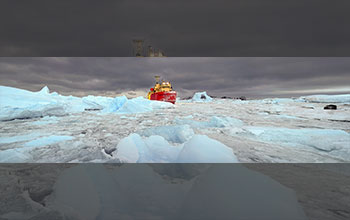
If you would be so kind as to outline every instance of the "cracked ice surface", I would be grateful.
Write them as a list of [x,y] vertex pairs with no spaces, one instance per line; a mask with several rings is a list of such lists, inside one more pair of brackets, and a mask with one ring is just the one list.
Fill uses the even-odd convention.
[[330,219],[349,219],[349,186],[350,180],[349,166],[343,163],[331,164],[121,164],[60,164],[1,164],[0,169],[0,219],[7,219],[143,219],[212,219],[218,216],[229,216],[241,219],[305,219],[304,212],[309,220]]
[[[294,192],[268,177],[250,170],[242,166],[238,166],[233,169],[223,167],[213,166],[201,170],[198,175],[191,179],[172,184],[149,166],[137,166],[126,164],[118,168],[108,169],[102,165],[81,164],[65,170],[59,177],[54,187],[54,192],[48,199],[46,208],[60,212],[65,217],[69,219],[142,219],[147,218],[152,219],[156,217],[163,219],[213,219],[218,216],[228,216],[235,219],[307,219],[298,202]],[[202,195],[207,195],[210,199],[204,199]],[[213,184],[213,180],[217,180],[218,184]],[[247,209],[255,210],[247,213]],[[269,199],[265,200],[268,195]]]
[[[215,157],[213,161],[218,162],[224,158],[231,158],[231,162],[237,161],[242,162],[350,162],[350,107],[345,96],[345,102],[339,102],[339,97],[326,96],[327,100],[337,101],[338,110],[324,110],[325,102],[315,102],[315,95],[311,101],[304,97],[297,99],[284,99],[276,98],[246,101],[223,99],[213,99],[209,102],[178,102],[174,105],[167,103],[147,100],[142,98],[130,99],[123,97],[62,97],[45,89],[35,94],[23,90],[6,98],[8,104],[0,103],[8,107],[1,109],[1,116],[8,119],[19,114],[21,119],[2,121],[0,125],[0,162],[121,162],[179,162],[183,161],[178,158],[183,147],[190,142],[195,148],[194,155],[202,155],[201,159]],[[121,146],[123,142],[137,147],[133,150]],[[214,150],[204,147],[203,141],[207,141]],[[34,147],[27,147],[28,143],[41,143]],[[56,111],[60,105],[65,112]],[[124,153],[129,151],[135,153],[128,155]],[[25,100],[16,103],[13,100]],[[31,112],[33,117],[26,117]],[[53,103],[57,108],[51,109]],[[13,113],[7,114],[10,108]],[[195,136],[196,142],[191,141]],[[197,161],[193,156],[193,162]]]

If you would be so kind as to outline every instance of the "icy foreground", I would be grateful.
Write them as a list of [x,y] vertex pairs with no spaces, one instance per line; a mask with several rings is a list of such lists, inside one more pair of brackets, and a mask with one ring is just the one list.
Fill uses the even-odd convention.
[[350,196],[349,188],[350,178],[349,165],[339,163],[333,164],[78,164],[1,164],[0,169],[0,219],[63,219],[191,219],[286,219],[290,220],[305,219],[304,212],[309,220],[330,219],[341,220],[349,218]]
[[[38,92],[31,92],[14,88],[0,86],[1,101],[0,106],[0,120],[2,120],[0,129],[0,162],[166,162],[194,162],[198,163],[215,162],[350,162],[350,95],[325,95],[302,97],[294,99],[279,98],[247,101],[211,98],[205,93],[197,93],[190,102],[180,100],[175,105],[168,103],[148,100],[141,97],[129,99],[123,96],[113,98],[97,96],[89,96],[81,98],[50,93],[47,87]],[[337,104],[338,110],[324,110],[323,107],[328,103]]]
[[[124,165],[119,168],[108,169],[102,165],[92,165],[86,164],[72,167],[64,171],[57,180],[51,197],[47,199],[47,208],[58,212],[69,219],[152,219],[156,217],[160,219],[214,219],[220,217],[220,219],[307,219],[298,203],[294,192],[276,182],[268,177],[250,170],[242,166],[237,166],[232,169],[219,166],[205,167],[201,165],[201,170],[197,171],[195,167],[187,166],[187,172],[195,171],[199,174],[188,180],[183,180],[175,184],[168,181],[149,166]],[[203,199],[206,195],[209,199]],[[213,184],[214,179],[217,184]]]

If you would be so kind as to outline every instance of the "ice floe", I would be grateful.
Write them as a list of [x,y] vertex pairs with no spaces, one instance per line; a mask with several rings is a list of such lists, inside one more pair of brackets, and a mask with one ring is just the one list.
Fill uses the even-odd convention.
[[297,147],[304,147],[312,148],[316,150],[328,153],[332,155],[340,157],[346,159],[350,158],[350,134],[345,131],[341,130],[325,129],[305,128],[293,129],[289,128],[269,127],[248,127],[243,128],[253,134],[255,138],[264,141],[276,143],[279,143],[286,146]]

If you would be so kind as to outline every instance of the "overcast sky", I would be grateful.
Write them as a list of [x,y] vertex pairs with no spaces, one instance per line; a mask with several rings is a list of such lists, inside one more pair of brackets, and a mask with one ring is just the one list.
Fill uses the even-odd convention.
[[313,57],[324,56],[350,56],[350,0],[328,0],[109,0],[89,1],[85,0],[53,1],[42,0],[24,1],[2,0],[0,6],[0,56],[79,57],[116,56],[132,56],[131,40],[135,37],[145,39],[155,47],[163,49],[168,56],[187,57],[235,56],[239,57],[248,56],[309,56]]
[[138,90],[147,91],[154,83],[153,75],[160,75],[165,79],[170,80],[174,88],[185,96],[192,92],[204,90],[213,95],[221,96],[226,95],[235,97],[243,95],[249,97],[262,97],[275,96],[282,97],[321,93],[329,94],[336,93],[350,93],[350,58],[323,57],[313,58],[234,58],[136,58],[132,57],[128,58],[14,58],[0,58],[0,84],[10,86],[27,89],[34,91],[39,90],[43,85],[48,85],[50,89],[65,94],[101,94],[132,90]]

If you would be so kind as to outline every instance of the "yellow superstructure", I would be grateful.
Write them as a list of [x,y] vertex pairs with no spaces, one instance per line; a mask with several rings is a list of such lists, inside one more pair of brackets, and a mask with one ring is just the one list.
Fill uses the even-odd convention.
[[151,99],[151,95],[158,92],[167,92],[172,91],[172,87],[170,82],[166,81],[162,81],[160,84],[159,80],[160,78],[159,76],[155,76],[156,82],[154,87],[152,88],[151,89],[148,94],[148,99]]

